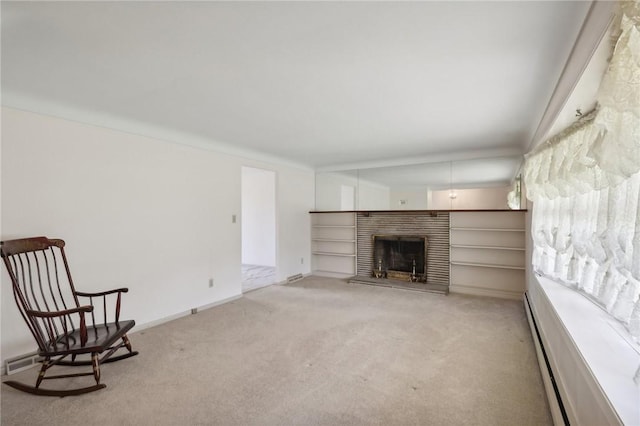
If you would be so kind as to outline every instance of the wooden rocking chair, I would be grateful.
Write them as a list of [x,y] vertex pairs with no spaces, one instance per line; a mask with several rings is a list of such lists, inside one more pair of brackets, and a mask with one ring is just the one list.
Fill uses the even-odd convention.
[[[139,354],[133,350],[126,334],[135,324],[134,320],[120,321],[121,294],[128,292],[127,287],[98,293],[79,292],[75,290],[64,250],[65,242],[59,239],[49,239],[45,237],[37,237],[0,242],[0,252],[11,279],[15,300],[22,315],[37,343],[42,364],[35,388],[12,380],[4,383],[19,390],[38,395],[59,396],[77,395],[102,389],[107,386],[100,383],[100,364],[130,357]],[[63,390],[39,388],[43,380],[85,376],[95,377],[95,386]],[[92,366],[92,372],[58,375],[45,377],[47,370],[55,365],[74,366]],[[115,297],[115,309],[107,314],[107,297],[111,304]],[[125,347],[129,351],[121,355],[110,357],[119,349]],[[79,298],[87,298],[88,304],[80,304]],[[91,359],[75,359],[79,356]]]

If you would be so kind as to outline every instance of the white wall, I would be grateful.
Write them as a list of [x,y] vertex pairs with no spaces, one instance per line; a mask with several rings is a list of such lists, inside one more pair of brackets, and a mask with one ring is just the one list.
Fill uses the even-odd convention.
[[241,185],[242,189],[241,203],[242,255],[241,263],[255,265],[276,266],[276,193],[275,189],[276,181],[275,172],[251,167],[242,167]]
[[[239,215],[241,207],[240,175],[242,165],[274,169],[277,173],[277,220],[278,280],[297,273],[309,273],[310,242],[309,213],[314,204],[314,173],[310,170],[260,162],[55,118],[4,108],[2,112],[2,240],[39,235],[64,238],[73,276],[77,289],[91,291],[126,286],[131,290],[123,300],[122,318],[134,318],[139,326],[241,294],[241,223],[232,224],[232,215]],[[2,289],[1,351],[3,360],[34,350],[33,340],[15,307],[7,274],[4,270],[0,273]],[[214,288],[208,288],[209,277],[215,279]]]
[[276,278],[278,282],[298,273],[310,273],[311,263],[311,222],[309,212],[314,208],[314,174],[309,171],[291,168],[280,168],[278,172],[277,199],[277,256],[278,262]]
[[453,201],[449,196],[450,190],[432,191],[432,203],[429,209],[440,210],[489,209],[508,209],[507,202],[507,195],[512,189],[511,185],[504,187],[494,187],[470,189],[454,189],[457,196]]

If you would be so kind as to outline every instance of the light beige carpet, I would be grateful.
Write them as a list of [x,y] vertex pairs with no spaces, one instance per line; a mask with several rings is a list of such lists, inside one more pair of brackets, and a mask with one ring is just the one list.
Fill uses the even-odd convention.
[[[28,395],[3,385],[1,391],[2,425],[426,425],[543,425],[551,422],[530,333],[521,302],[456,295],[448,296],[346,283],[340,280],[311,277],[290,285],[272,286],[246,294],[243,298],[130,336],[139,356],[103,366],[102,377],[107,389],[77,397],[55,398]],[[37,373],[36,368],[10,377],[32,383]],[[81,378],[75,384],[90,383],[90,378]]]

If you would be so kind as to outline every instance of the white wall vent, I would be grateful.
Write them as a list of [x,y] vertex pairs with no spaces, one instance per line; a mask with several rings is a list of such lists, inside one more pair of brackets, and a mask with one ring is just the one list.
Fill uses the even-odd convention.
[[37,353],[33,353],[10,360],[6,360],[6,374],[11,375],[30,368],[38,364],[41,358]]
[[303,279],[303,275],[299,273],[288,277],[287,278],[287,283],[292,283],[300,280]]

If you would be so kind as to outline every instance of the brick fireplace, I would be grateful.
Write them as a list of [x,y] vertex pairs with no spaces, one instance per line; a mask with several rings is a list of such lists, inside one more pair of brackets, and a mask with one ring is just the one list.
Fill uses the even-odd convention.
[[[449,211],[371,211],[357,213],[357,276],[352,280],[364,283],[392,286],[404,282],[408,287],[417,289],[428,288],[431,284],[447,293],[449,284]],[[423,256],[415,247],[408,249],[409,253],[406,260],[399,262],[396,256],[394,261],[382,254],[375,247],[374,237],[380,236],[394,238],[399,242],[408,243],[414,240],[420,239],[424,242],[425,252]],[[382,269],[395,271],[399,270],[405,274],[399,274],[393,273],[391,277],[387,276],[376,278],[374,273],[379,266],[380,258],[383,262]],[[416,262],[416,275],[420,278],[413,283],[409,278],[412,274],[414,258]],[[396,262],[396,266],[389,268],[392,262]]]

